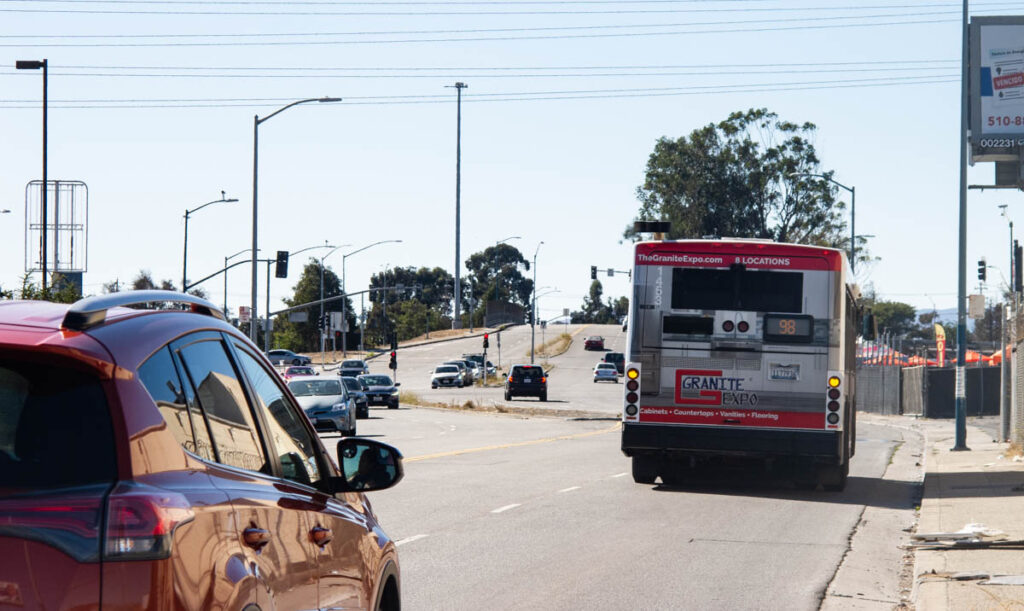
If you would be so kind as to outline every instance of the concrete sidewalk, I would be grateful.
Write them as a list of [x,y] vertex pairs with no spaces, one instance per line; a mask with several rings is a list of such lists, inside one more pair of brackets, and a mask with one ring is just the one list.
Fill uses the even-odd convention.
[[[1009,541],[1024,541],[1024,462],[1016,462],[1005,456],[1009,444],[995,442],[990,434],[974,426],[967,426],[967,445],[971,451],[951,452],[955,439],[953,420],[917,420],[915,424],[925,436],[923,463],[925,477],[917,533],[950,533],[959,531],[969,524],[979,523],[990,529],[1005,532]],[[1024,544],[1006,546],[933,548],[918,547],[915,551],[913,600],[917,609],[1024,609]],[[1017,576],[1016,585],[996,585],[987,582],[1000,576]]]

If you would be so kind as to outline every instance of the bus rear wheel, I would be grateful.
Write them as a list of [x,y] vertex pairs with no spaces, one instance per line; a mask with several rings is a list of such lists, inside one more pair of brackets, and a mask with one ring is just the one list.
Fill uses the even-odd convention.
[[840,465],[823,465],[818,468],[818,483],[820,483],[825,491],[834,492],[839,492],[844,490],[847,482],[849,471],[849,460],[847,459]]
[[658,464],[655,458],[647,456],[637,455],[632,457],[632,475],[635,483],[644,484],[654,484],[658,474],[657,469]]

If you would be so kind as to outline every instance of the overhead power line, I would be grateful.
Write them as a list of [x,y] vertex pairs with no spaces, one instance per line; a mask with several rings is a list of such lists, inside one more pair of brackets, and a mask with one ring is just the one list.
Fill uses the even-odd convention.
[[[477,102],[579,99],[596,99],[690,95],[714,93],[734,93],[765,92],[860,87],[895,86],[949,83],[960,77],[955,74],[920,77],[798,81],[782,83],[753,83],[718,85],[700,85],[684,87],[601,89],[507,92],[484,93],[464,96],[466,102]],[[49,104],[56,108],[212,108],[245,106],[276,105],[291,98],[205,98],[165,99],[102,99],[50,100]],[[347,105],[448,103],[451,99],[451,94],[423,94],[416,95],[345,96]],[[34,100],[0,100],[0,108],[37,108]]]
[[[316,40],[268,41],[264,35],[252,35],[259,40],[248,41],[180,42],[156,42],[62,43],[2,43],[0,47],[34,48],[38,47],[57,48],[90,48],[195,47],[314,46],[420,43],[465,42],[485,42],[547,40],[596,39],[691,35],[819,30],[890,26],[919,25],[956,22],[959,18],[946,19],[926,19],[916,20],[781,26],[773,27],[756,26],[752,27],[709,29],[691,29],[660,32],[596,33],[574,34],[483,36],[427,38],[409,38],[362,40]],[[382,35],[382,33],[352,33],[359,36]],[[755,24],[763,24],[766,20],[756,20]],[[710,25],[709,21],[698,25]],[[737,22],[721,22],[734,24]]]
[[[295,6],[340,6],[346,3],[318,3],[300,2],[296,3],[158,2],[52,2],[34,0],[31,8],[3,8],[0,12],[56,14],[188,15],[227,16],[410,16],[484,16],[537,15],[595,15],[662,14],[733,12],[833,11],[838,10],[891,10],[961,6],[955,2],[920,4],[891,4],[794,7],[766,7],[732,6],[725,8],[640,8],[589,9],[507,10],[449,10],[448,6],[553,6],[612,5],[633,6],[642,4],[667,5],[667,2],[569,2],[549,3],[503,2],[453,3],[392,3],[391,6],[443,6],[445,10],[392,10],[388,11],[372,10],[351,11],[295,10]],[[144,10],[127,8],[39,8],[39,4],[53,4],[138,5],[148,7]],[[291,10],[209,10],[208,6],[281,6]],[[979,2],[978,5],[1002,7],[1020,6],[1020,2]],[[201,6],[202,10],[189,10],[179,8],[155,9],[151,7],[162,4],[169,6]],[[385,3],[351,3],[352,6],[377,6],[390,4]],[[727,4],[738,4],[734,1]]]

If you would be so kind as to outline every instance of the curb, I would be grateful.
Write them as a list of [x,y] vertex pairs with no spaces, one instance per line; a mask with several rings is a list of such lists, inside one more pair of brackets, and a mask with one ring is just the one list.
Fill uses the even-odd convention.
[[[544,355],[541,357],[546,359],[553,358],[560,356],[566,353],[573,345],[575,336],[577,335],[585,329],[591,325],[589,324],[585,324],[575,331],[570,334],[570,340],[562,351],[555,354]],[[541,356],[539,353],[535,356]]]
[[[481,337],[485,334],[500,332],[517,325],[509,324],[505,324],[495,328],[483,329],[477,332],[459,336],[442,338],[434,340],[427,340],[419,342],[398,345],[398,350],[402,349],[449,342],[477,337]],[[391,351],[389,350],[383,350],[371,356],[367,356],[364,360],[371,360]]]

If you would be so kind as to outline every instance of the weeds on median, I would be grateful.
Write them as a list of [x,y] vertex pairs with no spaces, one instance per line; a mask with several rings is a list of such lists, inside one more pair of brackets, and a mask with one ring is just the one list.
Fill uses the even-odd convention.
[[[573,339],[571,335],[567,333],[562,333],[538,347],[535,351],[535,355],[544,358],[548,358],[560,355],[567,351],[571,345]],[[527,351],[526,356],[531,355]]]
[[424,404],[421,398],[417,393],[410,391],[402,390],[399,394],[399,400],[400,404],[422,405]]

